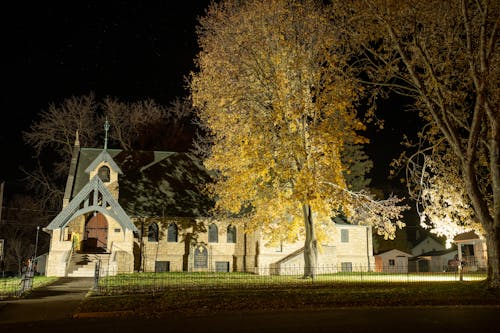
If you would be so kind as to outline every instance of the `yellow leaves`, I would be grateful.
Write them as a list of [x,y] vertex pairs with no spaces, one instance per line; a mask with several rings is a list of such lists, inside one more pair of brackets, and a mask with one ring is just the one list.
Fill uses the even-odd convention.
[[[253,208],[248,224],[252,227],[259,226],[275,240],[294,239],[303,232],[302,204],[308,202],[319,221],[328,221],[326,225],[318,224],[318,235],[325,231],[334,211],[347,202],[347,197],[341,193],[346,187],[343,173],[344,167],[340,157],[345,142],[364,143],[368,141],[356,132],[366,129],[352,108],[360,90],[340,72],[341,55],[332,54],[327,46],[335,37],[323,10],[313,0],[297,3],[284,0],[249,0],[244,2],[225,1],[213,6],[201,21],[200,50],[197,60],[199,72],[191,74],[190,87],[194,106],[198,108],[200,118],[213,138],[210,154],[204,165],[218,173],[219,177],[211,189],[219,210],[234,213],[241,212],[242,208]],[[335,185],[336,189],[324,185],[325,181]]]

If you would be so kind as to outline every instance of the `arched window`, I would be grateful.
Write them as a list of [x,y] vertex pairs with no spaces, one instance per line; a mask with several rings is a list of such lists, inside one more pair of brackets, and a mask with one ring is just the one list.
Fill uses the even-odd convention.
[[208,242],[211,243],[217,243],[218,241],[218,229],[216,225],[212,223],[212,224],[209,225],[208,234]]
[[103,166],[99,168],[98,173],[99,178],[104,182],[110,182],[110,171],[109,167],[105,166]]
[[177,242],[178,240],[178,228],[176,224],[175,223],[171,223],[168,225],[167,236],[167,242]]
[[231,225],[230,224],[227,228],[227,243],[236,243],[236,227]]
[[155,223],[153,223],[149,225],[148,230],[148,241],[151,242],[158,242],[158,225]]

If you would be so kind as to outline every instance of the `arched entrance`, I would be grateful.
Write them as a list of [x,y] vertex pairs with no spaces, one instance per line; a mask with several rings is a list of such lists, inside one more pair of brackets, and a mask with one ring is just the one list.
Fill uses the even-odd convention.
[[108,223],[104,215],[100,213],[96,213],[86,222],[85,229],[84,252],[107,252]]

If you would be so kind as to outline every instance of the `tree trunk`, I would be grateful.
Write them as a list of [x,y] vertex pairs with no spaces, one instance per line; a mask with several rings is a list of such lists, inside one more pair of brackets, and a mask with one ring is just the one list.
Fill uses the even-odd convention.
[[304,219],[306,235],[305,243],[304,248],[304,278],[314,278],[316,273],[317,257],[317,241],[315,235],[314,229],[314,225],[311,208],[309,204],[304,204],[303,207]]
[[184,253],[182,259],[182,269],[185,273],[189,271],[189,259],[190,251],[192,246],[191,241],[192,243],[192,234],[190,233],[186,233],[184,239]]
[[494,116],[490,109],[488,113],[491,120],[490,161],[491,177],[492,181],[491,183],[493,196],[492,221],[492,228],[488,231],[486,236],[488,256],[488,281],[490,287],[500,289],[500,206],[500,121],[496,113]]
[[498,289],[500,286],[500,231],[500,227],[496,227],[486,233],[487,254],[488,262],[488,283],[489,287]]

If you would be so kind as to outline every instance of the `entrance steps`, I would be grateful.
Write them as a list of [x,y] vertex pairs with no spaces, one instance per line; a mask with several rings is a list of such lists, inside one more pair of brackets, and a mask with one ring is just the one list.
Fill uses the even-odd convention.
[[97,263],[100,261],[101,272],[106,271],[102,269],[107,267],[109,262],[109,258],[110,254],[80,253],[73,253],[72,257],[71,257],[67,272],[67,277],[91,277],[95,276],[95,271]]

